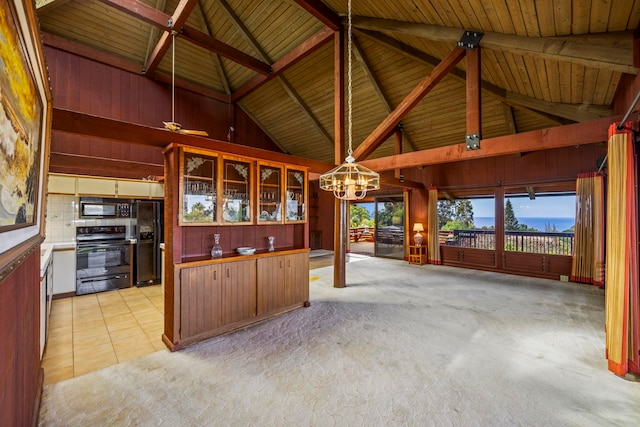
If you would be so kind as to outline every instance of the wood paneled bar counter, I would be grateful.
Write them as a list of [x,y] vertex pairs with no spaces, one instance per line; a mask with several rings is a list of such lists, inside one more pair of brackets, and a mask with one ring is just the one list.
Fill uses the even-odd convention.
[[[307,209],[307,170],[305,166],[287,164],[174,145],[165,148],[165,318],[163,341],[171,351],[309,305],[309,257]],[[222,258],[213,258],[211,254],[216,234],[223,251]],[[238,255],[237,247],[253,247],[256,251],[249,255]],[[275,240],[275,250],[268,251],[268,240]]]

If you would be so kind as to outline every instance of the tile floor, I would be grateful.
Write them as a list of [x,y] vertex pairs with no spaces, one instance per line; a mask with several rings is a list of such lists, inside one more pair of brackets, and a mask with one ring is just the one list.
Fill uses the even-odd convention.
[[162,286],[157,285],[139,288],[135,287],[126,289],[54,300],[51,311],[48,340],[43,357],[42,365],[45,371],[45,384],[50,384],[81,375],[167,348],[162,342],[164,298]]

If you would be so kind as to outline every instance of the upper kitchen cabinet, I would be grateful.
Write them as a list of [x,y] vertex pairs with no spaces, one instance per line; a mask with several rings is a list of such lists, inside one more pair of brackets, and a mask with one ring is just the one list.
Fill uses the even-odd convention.
[[116,182],[118,181],[97,178],[79,177],[77,180],[77,193],[80,195],[86,195],[105,196],[114,197],[116,194]]
[[222,219],[222,224],[248,224],[252,223],[252,208],[251,210],[252,188],[252,165],[251,161],[246,159],[228,156],[222,156],[222,192],[221,197]]
[[218,156],[213,154],[194,150],[183,149],[180,161],[180,200],[179,221],[180,225],[210,225],[218,223],[217,201],[218,185]]
[[287,166],[286,169],[285,218],[285,223],[302,223],[306,221],[306,211],[307,187],[306,170],[304,169]]
[[258,224],[263,224],[282,223],[283,219],[283,206],[282,202],[283,198],[283,166],[264,162],[258,162],[258,177],[259,181],[258,190]]

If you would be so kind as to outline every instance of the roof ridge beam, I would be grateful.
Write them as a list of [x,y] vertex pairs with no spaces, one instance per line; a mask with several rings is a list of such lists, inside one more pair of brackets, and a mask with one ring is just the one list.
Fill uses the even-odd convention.
[[[525,54],[540,58],[579,64],[589,67],[637,75],[640,70],[633,65],[633,51],[632,46],[633,32],[628,31],[616,33],[620,39],[629,39],[628,48],[624,48],[613,46],[604,46],[599,43],[590,44],[586,42],[588,35],[581,35],[574,37],[529,37],[491,32],[485,32],[479,44],[483,48],[505,51],[521,55]],[[451,28],[428,24],[413,23],[386,19],[354,16],[351,24],[356,28],[389,33],[394,33],[415,36],[441,42],[458,42],[464,29]]]

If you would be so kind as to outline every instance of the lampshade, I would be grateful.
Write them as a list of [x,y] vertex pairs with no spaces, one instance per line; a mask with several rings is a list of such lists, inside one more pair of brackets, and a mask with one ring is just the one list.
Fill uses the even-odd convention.
[[413,229],[416,233],[414,236],[414,241],[416,246],[421,246],[423,241],[423,237],[421,234],[422,231],[424,231],[424,227],[423,227],[422,223],[415,223]]
[[325,173],[320,176],[320,188],[328,191],[332,191],[336,198],[347,200],[355,200],[364,198],[367,191],[380,189],[380,183],[379,174],[369,169],[362,165],[355,163],[355,159],[351,156],[347,156],[344,163]]

